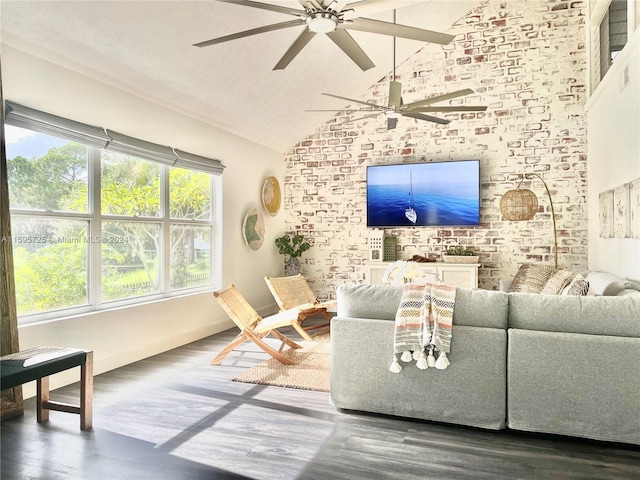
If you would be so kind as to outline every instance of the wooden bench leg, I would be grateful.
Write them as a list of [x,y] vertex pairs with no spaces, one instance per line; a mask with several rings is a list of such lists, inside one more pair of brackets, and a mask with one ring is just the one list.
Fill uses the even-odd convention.
[[92,425],[93,399],[93,352],[87,352],[85,363],[81,367],[80,400],[80,426],[81,430],[91,429]]
[[36,380],[37,393],[37,422],[44,422],[49,420],[49,410],[46,405],[49,401],[50,397],[49,388],[49,376],[43,377]]
[[81,430],[87,430],[92,428],[93,398],[93,352],[86,352],[85,363],[80,366],[80,405],[78,406],[50,401],[49,380],[48,376],[36,380],[37,386],[37,422],[44,422],[49,420],[50,410],[79,414],[80,416],[80,426]]

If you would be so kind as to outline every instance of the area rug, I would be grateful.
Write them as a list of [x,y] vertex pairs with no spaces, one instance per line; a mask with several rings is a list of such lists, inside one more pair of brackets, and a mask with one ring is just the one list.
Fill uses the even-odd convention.
[[263,362],[234,377],[231,381],[319,391],[329,392],[330,388],[329,383],[330,364],[329,360],[330,342],[330,337],[328,329],[324,329],[313,337],[314,341],[308,341],[298,342],[304,347],[300,349],[284,349],[283,354],[295,363],[291,365],[286,365],[273,358]]

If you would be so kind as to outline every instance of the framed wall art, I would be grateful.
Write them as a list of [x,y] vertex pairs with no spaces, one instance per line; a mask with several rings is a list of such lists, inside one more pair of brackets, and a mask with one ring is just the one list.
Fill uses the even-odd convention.
[[599,194],[599,213],[600,235],[601,238],[612,238],[613,234],[613,190],[608,190]]
[[613,238],[627,238],[630,236],[629,227],[629,219],[630,215],[629,208],[629,190],[630,184],[629,183],[619,186],[614,189],[613,232]]
[[630,237],[636,239],[640,239],[640,177],[629,184],[629,196],[630,200],[629,205]]

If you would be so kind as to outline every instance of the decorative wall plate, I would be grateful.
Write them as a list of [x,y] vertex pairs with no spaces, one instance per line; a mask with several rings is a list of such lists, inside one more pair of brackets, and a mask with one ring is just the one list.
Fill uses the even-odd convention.
[[262,202],[265,209],[271,216],[275,216],[279,211],[281,203],[281,191],[279,183],[276,177],[270,176],[264,182],[262,190]]
[[254,208],[249,210],[245,215],[242,226],[242,232],[245,242],[250,249],[254,250],[258,250],[261,246],[264,240],[265,226],[262,214]]

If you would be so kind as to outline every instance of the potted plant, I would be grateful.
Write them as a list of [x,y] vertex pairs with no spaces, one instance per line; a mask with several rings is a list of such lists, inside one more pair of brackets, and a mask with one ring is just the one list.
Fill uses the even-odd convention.
[[478,254],[474,250],[460,246],[456,246],[447,249],[444,253],[443,258],[444,262],[449,263],[467,263],[472,264],[478,262],[479,258]]
[[275,243],[280,254],[288,255],[288,257],[285,261],[285,275],[288,276],[298,274],[300,269],[300,263],[297,257],[301,256],[306,251],[312,246],[309,243],[304,241],[303,235],[298,234],[291,236],[287,234],[275,239]]

